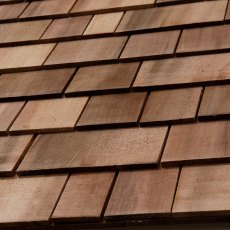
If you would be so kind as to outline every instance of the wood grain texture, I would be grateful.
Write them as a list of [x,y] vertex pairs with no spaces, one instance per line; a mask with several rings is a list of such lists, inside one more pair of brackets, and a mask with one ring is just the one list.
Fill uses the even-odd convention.
[[229,186],[230,188],[229,172],[230,166],[226,164],[219,165],[211,165],[203,166],[187,167],[183,167],[180,177],[178,187],[172,212],[174,217],[209,216],[220,216],[229,215],[230,210],[229,193],[230,195]]
[[117,0],[78,0],[71,11],[73,13],[83,14],[90,13],[98,13],[109,12],[125,10],[132,9],[144,8],[152,6],[155,2],[155,0],[121,0],[123,1]]
[[67,177],[66,175],[60,175],[58,176],[52,176],[30,177],[17,177],[6,179],[0,179],[0,194],[1,192],[0,201],[0,225],[2,226],[6,225],[21,224],[33,224],[30,222],[44,224],[48,224],[48,221],[56,202]]
[[67,37],[77,36],[81,36],[83,33],[88,24],[92,17],[91,15],[87,15],[89,16],[71,17],[58,19],[54,19],[53,21],[47,30],[42,37],[42,39],[57,39]]
[[146,217],[144,218],[153,217],[163,217],[170,216],[174,193],[175,191],[179,169],[176,168],[172,169],[144,170],[138,171],[134,171],[120,172],[116,182],[105,213],[105,217],[110,218],[137,218]]
[[218,26],[199,28],[183,30],[176,53],[180,54],[189,53],[209,52],[214,51],[226,50],[230,48],[230,43],[228,39],[230,35],[230,25],[220,25],[222,26]]
[[133,87],[140,89],[150,87],[162,87],[160,86],[168,87],[178,85],[200,85],[203,83],[209,84],[211,83],[226,82],[230,80],[230,54],[226,53],[227,54],[220,54],[208,55],[189,57],[174,58],[165,60],[147,61],[143,63],[135,81]]
[[146,34],[132,35],[129,40],[122,53],[120,59],[123,60],[147,59],[148,58],[162,56],[171,56],[174,52],[175,47],[177,42],[180,31],[169,31],[165,32],[151,33]]
[[116,60],[118,58],[121,51],[128,37],[121,36],[123,37],[115,37],[105,38],[91,39],[74,41],[66,42],[59,43],[49,57],[45,63],[45,65],[56,65],[60,64],[79,63],[86,63],[106,61]]
[[52,220],[56,222],[65,221],[79,221],[83,220],[92,221],[99,221],[101,218],[102,211],[114,176],[114,172],[104,172],[100,173],[94,173],[76,174],[72,174],[69,180],[54,212],[52,216]]
[[162,166],[171,166],[186,165],[213,162],[211,163],[220,162],[225,162],[229,161],[230,145],[229,146],[230,124],[228,121],[221,121],[217,122],[212,122],[191,124],[175,126],[171,128],[161,162]]
[[60,131],[73,130],[76,122],[82,111],[88,99],[87,97],[82,97],[78,98],[74,98],[68,99],[64,98],[60,99],[40,100],[34,101],[29,101],[14,123],[9,132],[16,133],[30,133],[39,132],[37,133],[45,132]]
[[5,5],[1,5],[0,8],[0,20],[2,20],[15,19],[19,17],[19,16],[27,6],[29,4],[25,2],[23,3],[13,4]]
[[159,124],[171,122],[177,122],[175,123],[183,122],[187,121],[187,122],[195,120],[196,113],[202,88],[197,88],[175,89],[171,90],[155,91],[151,92],[144,110],[140,123],[144,125],[151,124]]
[[147,93],[130,93],[128,94],[105,95],[99,96],[95,96],[91,97],[80,119],[77,124],[77,128],[80,129],[89,128],[93,128],[103,126],[103,127],[110,126],[124,126],[137,125],[138,119]]
[[41,66],[54,47],[55,46],[54,42],[49,44],[42,44],[34,45],[20,46],[1,48],[0,49],[0,57],[1,55],[0,64],[0,68],[1,70],[8,69],[29,68],[30,67]]
[[44,1],[34,1],[30,3],[30,4],[23,13],[20,17],[21,18],[25,18],[38,17],[54,15],[60,15],[67,14],[75,2],[75,0],[65,0],[64,2],[61,0],[46,0]]
[[0,79],[0,98],[15,98],[19,99],[20,98],[41,96],[56,95],[60,95],[69,80],[75,69],[57,69],[53,70],[47,70],[27,72],[3,74]]
[[123,12],[116,12],[112,13],[102,14],[94,15],[94,16],[84,33],[84,35],[104,34],[113,33],[115,30],[121,19],[123,15]]
[[39,21],[34,21],[22,22],[12,23],[0,24],[0,43],[22,42],[39,40],[41,36],[51,21],[52,20],[41,20]]
[[87,67],[83,67],[79,69],[71,83],[67,89],[65,93],[69,95],[70,94],[95,94],[105,92],[120,91],[124,91],[124,90],[128,91],[137,72],[140,63],[134,63],[129,63],[105,65],[93,66]]
[[[196,3],[178,5],[174,6],[170,6],[155,8],[145,9],[133,11],[127,11],[122,20],[116,32],[123,32],[140,30],[153,29],[164,27],[173,27],[183,25],[195,24],[213,22],[219,22],[224,20],[225,12],[227,5],[227,0],[222,0],[220,1],[208,1]],[[142,16],[145,15],[145,17]]]
[[205,89],[201,105],[198,116],[204,118],[209,118],[222,117],[226,116],[230,114],[230,85],[222,85],[224,86],[206,87]]
[[37,138],[19,167],[18,172],[32,174],[36,172],[49,171],[57,172],[62,170],[79,169],[84,169],[106,168],[121,166],[131,166],[148,164],[157,165],[159,161],[167,131],[167,127],[155,127],[153,128],[140,128],[118,129],[78,132],[41,135]]
[[0,175],[3,176],[11,176],[14,174],[15,170],[18,165],[19,162],[23,156],[25,152],[25,151],[32,139],[32,135],[22,135],[20,136],[12,136],[0,137]]
[[25,103],[26,102],[11,102],[7,103],[8,102],[4,103],[0,103],[0,134],[5,134],[8,130],[13,121]]

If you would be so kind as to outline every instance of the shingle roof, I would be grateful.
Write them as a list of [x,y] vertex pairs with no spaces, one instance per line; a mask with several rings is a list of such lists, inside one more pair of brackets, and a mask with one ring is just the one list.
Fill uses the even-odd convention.
[[229,34],[230,5],[228,0],[50,0],[35,1],[19,0],[0,0],[0,216],[0,229],[67,229],[100,227],[133,224],[192,222],[229,218],[230,208],[229,198],[230,126],[230,49]]

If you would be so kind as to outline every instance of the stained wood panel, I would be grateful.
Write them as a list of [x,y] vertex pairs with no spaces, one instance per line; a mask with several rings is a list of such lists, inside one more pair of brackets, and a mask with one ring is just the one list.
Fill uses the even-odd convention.
[[230,126],[229,121],[221,121],[217,122],[210,122],[172,126],[169,135],[163,155],[161,162],[163,166],[172,166],[185,165],[205,163],[214,162],[225,162],[229,161],[229,142]]
[[92,17],[91,15],[87,15],[89,16],[74,17],[62,18],[58,19],[54,19],[53,21],[42,37],[42,39],[49,39],[58,40],[59,38],[72,37],[80,37],[83,33],[88,24]]
[[0,134],[6,134],[6,133],[9,129],[12,123],[22,108],[24,106],[25,102],[8,102],[4,103],[0,103]]
[[178,188],[176,194],[172,212],[173,216],[177,217],[210,216],[221,216],[228,215],[230,207],[229,196],[229,187],[230,183],[229,178],[229,172],[230,166],[226,164],[220,165],[212,165],[204,166],[186,167],[182,168],[182,170],[179,181]]
[[50,95],[54,96],[56,95],[60,95],[69,80],[75,69],[71,69],[63,69],[47,70],[27,72],[4,74],[0,77],[0,99],[13,98],[17,98],[17,99],[21,98],[30,97],[28,98],[39,96],[44,97]]
[[40,133],[43,132],[62,131],[73,130],[76,122],[78,119],[88,99],[87,97],[80,97],[82,98],[60,99],[41,100],[33,101],[29,101],[14,123],[9,132],[16,133],[32,133],[36,132]]
[[95,96],[91,97],[80,119],[77,124],[77,128],[80,129],[93,128],[102,127],[137,126],[137,124],[140,114],[146,95],[146,93],[128,93],[126,94],[107,95]]
[[190,122],[195,120],[196,113],[202,88],[187,88],[185,89],[175,89],[171,90],[155,91],[151,92],[144,110],[140,123],[143,125],[156,124],[160,124],[176,122]]
[[228,50],[230,47],[230,43],[228,39],[230,35],[230,26],[228,25],[220,25],[222,26],[217,26],[201,28],[197,28],[193,29],[183,30],[181,38],[177,49],[177,53],[180,54],[191,53],[208,52],[224,50]]
[[44,1],[34,1],[30,3],[30,4],[23,13],[20,17],[21,18],[25,18],[38,17],[54,15],[60,15],[67,14],[75,2],[75,0],[65,0],[64,2],[61,0],[46,0]]
[[41,20],[39,21],[34,21],[11,23],[1,24],[0,27],[0,43],[8,43],[32,41],[39,40],[45,30],[48,26],[51,21],[52,20]]
[[92,63],[92,62],[96,63],[115,60],[117,59],[128,37],[121,36],[123,37],[113,37],[107,38],[89,39],[76,41],[64,42],[58,44],[54,50],[45,63],[45,65],[56,65],[60,64],[81,63]]
[[[132,11],[127,11],[122,20],[116,32],[124,32],[142,30],[155,29],[165,27],[172,27],[184,25],[194,24],[198,24],[212,22],[220,22],[224,20],[225,12],[227,5],[227,1],[226,0],[222,1],[208,1],[196,3],[176,5],[177,6],[168,6],[164,7],[154,8]],[[145,15],[145,17],[142,16]]]
[[90,170],[97,168],[113,168],[121,166],[135,166],[147,164],[153,166],[158,164],[161,155],[162,149],[166,135],[167,127],[156,127],[152,128],[133,128],[125,129],[103,130],[54,134],[48,134],[39,136],[34,143],[21,164],[18,169],[19,173],[27,173],[29,174],[34,172],[51,171],[55,172],[74,169],[86,169]]
[[49,218],[66,180],[67,176],[63,175],[56,176],[27,177],[21,178],[22,177],[17,177],[6,179],[0,179],[0,194],[1,192],[0,201],[0,225],[2,226],[20,224],[31,225],[31,222],[35,223],[44,224],[48,224]]
[[115,30],[121,19],[123,15],[123,12],[113,12],[115,13],[99,14],[94,16],[84,33],[84,35],[91,35],[102,34],[106,34],[113,33]]
[[18,164],[24,155],[27,149],[27,148],[32,140],[32,135],[22,135],[20,136],[12,136],[0,137],[0,175],[3,176],[11,176],[14,174],[16,167],[17,169]]
[[200,119],[204,118],[209,119],[219,117],[227,117],[230,113],[230,102],[229,104],[230,98],[230,85],[225,85],[221,86],[214,86],[206,87],[205,89],[198,116],[200,117]]
[[69,86],[64,94],[70,95],[77,94],[75,95],[82,94],[95,94],[119,91],[128,91],[137,72],[140,63],[125,63],[121,64],[104,65],[85,67],[80,68]]
[[143,63],[135,81],[133,87],[137,89],[147,88],[162,87],[170,87],[194,85],[211,84],[209,83],[215,84],[219,82],[228,82],[230,79],[230,62],[229,60],[230,56],[227,52],[226,54],[218,54],[198,56],[191,57],[175,58],[163,60],[147,61]]
[[148,59],[149,58],[155,57],[156,58],[160,56],[172,56],[173,53],[175,48],[180,31],[166,31],[168,32],[148,33],[149,34],[132,35],[129,40],[122,53],[120,59],[123,60]]
[[119,174],[105,213],[105,217],[110,218],[130,218],[146,217],[144,218],[165,217],[170,216],[172,203],[177,181],[179,170],[176,168],[172,169],[144,170],[138,171],[134,171],[120,172]]
[[25,2],[23,3],[14,4],[6,5],[1,5],[0,8],[0,20],[4,20],[15,19],[19,17],[19,16],[27,6],[29,4]]
[[0,69],[2,70],[6,69],[10,69],[27,68],[41,66],[54,47],[55,46],[54,42],[49,44],[44,44],[32,45],[22,46],[8,47],[0,48],[0,55],[1,57],[0,62]]
[[111,0],[78,0],[71,11],[73,13],[83,14],[90,13],[96,13],[109,12],[125,10],[131,9],[135,9],[148,7],[152,7],[155,2],[155,0],[125,0],[121,1]]
[[114,176],[114,172],[104,172],[100,173],[95,173],[75,174],[71,175],[70,179],[69,179],[64,191],[52,216],[52,220],[56,222],[75,221],[85,220],[90,221],[99,221],[101,218],[103,208]]

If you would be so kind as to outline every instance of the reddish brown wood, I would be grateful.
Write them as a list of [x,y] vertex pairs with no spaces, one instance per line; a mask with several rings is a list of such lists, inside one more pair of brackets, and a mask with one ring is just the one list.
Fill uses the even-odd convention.
[[0,79],[0,98],[4,99],[5,98],[15,98],[34,97],[39,96],[44,97],[50,95],[60,95],[69,80],[75,69],[63,69],[47,70],[27,72],[13,73],[7,74],[3,74]]
[[145,217],[143,218],[163,217],[170,216],[173,199],[177,181],[179,171],[178,167],[173,169],[169,169],[147,170],[136,171],[120,172],[119,174],[105,213],[105,217],[110,218],[138,218]]
[[124,0],[120,1],[112,0],[78,0],[71,11],[73,13],[84,14],[109,12],[125,10],[132,9],[144,8],[153,6],[155,2],[155,0]]
[[128,91],[137,72],[140,63],[131,63],[104,65],[85,67],[79,69],[71,83],[67,89],[65,93],[69,95],[72,94],[98,94],[103,92],[120,91],[124,90]]
[[187,122],[195,120],[196,113],[198,106],[202,88],[188,88],[184,89],[177,89],[169,90],[155,91],[151,92],[146,105],[140,122],[144,125],[151,124],[159,124],[173,122]]
[[223,117],[230,115],[230,85],[222,85],[224,86],[220,86],[206,87],[204,93],[201,105],[198,116],[201,118],[212,119],[210,118]]
[[41,44],[35,45],[19,46],[3,48],[0,48],[0,57],[1,55],[0,64],[0,70],[10,69],[14,69],[16,70],[20,68],[28,68],[41,66],[54,47],[55,46],[54,42],[49,44]]
[[104,172],[100,173],[95,173],[75,174],[71,175],[69,180],[54,212],[51,218],[54,222],[77,221],[99,221],[101,218],[102,211],[114,176],[114,172]]
[[132,35],[129,40],[124,50],[121,55],[120,59],[123,60],[148,59],[147,58],[162,56],[172,56],[173,53],[177,42],[180,31],[166,31],[168,32],[148,33],[149,34]]
[[204,166],[186,167],[182,168],[178,186],[173,207],[172,213],[174,217],[179,217],[210,216],[220,216],[229,215],[230,209],[230,201],[229,203],[230,193],[229,189],[230,185],[229,174],[230,166],[225,164],[220,165],[210,165]]
[[54,207],[64,185],[67,177],[66,175],[60,175],[56,176],[52,176],[30,177],[17,177],[6,179],[1,179],[0,182],[0,226],[12,225],[16,225],[23,224],[31,225],[31,223],[48,224],[48,221]]
[[123,37],[114,37],[106,38],[90,39],[74,41],[66,42],[59,43],[45,63],[45,65],[56,65],[60,64],[81,63],[86,63],[108,61],[115,60],[118,58],[121,51],[128,37],[121,36]]
[[26,151],[32,140],[32,135],[23,135],[21,136],[12,136],[0,137],[0,175],[3,176],[11,176],[13,175],[18,164],[22,158],[23,158]]
[[89,15],[87,16],[75,17],[71,17],[58,19],[54,19],[54,20],[49,27],[42,37],[42,39],[55,39],[57,40],[61,38],[76,36],[81,36],[83,33],[88,24],[92,17],[93,16]]
[[88,99],[87,97],[80,97],[82,98],[60,99],[41,100],[33,101],[29,101],[14,123],[9,132],[16,133],[30,133],[39,132],[37,133],[45,132],[60,131],[73,130],[76,122],[78,119]]
[[122,20],[116,32],[124,32],[142,30],[155,29],[165,27],[172,27],[184,25],[205,23],[216,22],[220,22],[224,20],[225,12],[227,5],[227,0],[221,1],[208,1],[196,3],[176,5],[177,6],[170,6],[154,8],[139,10],[131,11],[127,11]]
[[88,128],[93,128],[103,126],[103,127],[120,126],[124,126],[137,125],[138,119],[147,93],[128,93],[126,94],[120,94],[100,96],[95,96],[91,97],[80,119],[77,124],[77,128],[81,129]]
[[0,134],[6,133],[6,131],[8,131],[12,123],[22,108],[24,106],[25,102],[8,102],[4,103],[0,103]]
[[218,26],[199,28],[183,30],[179,43],[178,47],[176,52],[181,54],[188,53],[208,52],[215,51],[225,50],[230,49],[230,43],[228,39],[230,35],[230,25],[220,25],[222,26]]
[[76,169],[85,169],[92,170],[98,168],[113,168],[121,166],[132,166],[149,165],[156,166],[159,162],[167,131],[167,127],[155,127],[153,128],[140,128],[118,129],[108,130],[90,131],[42,135],[37,138],[31,148],[28,152],[18,170],[21,173],[34,174],[32,173],[47,171],[57,172],[62,170],[69,171]]
[[61,0],[47,0],[43,1],[34,1],[30,3],[30,4],[23,13],[20,17],[21,18],[39,17],[43,16],[58,15],[67,14],[75,2],[75,0],[65,0],[64,2]]
[[152,88],[157,87],[176,87],[176,85],[182,86],[189,85],[202,85],[203,83],[208,84],[216,84],[222,82],[230,82],[230,54],[226,53],[226,54],[203,55],[201,56],[175,58],[163,60],[147,61],[143,63],[135,81],[133,87],[140,89],[150,87]]
[[173,126],[170,131],[169,135],[163,155],[161,162],[163,166],[173,166],[195,164],[205,163],[212,162],[225,162],[229,161],[229,153],[230,149],[229,147],[230,123],[227,121],[222,121],[218,122],[209,122],[183,125]]

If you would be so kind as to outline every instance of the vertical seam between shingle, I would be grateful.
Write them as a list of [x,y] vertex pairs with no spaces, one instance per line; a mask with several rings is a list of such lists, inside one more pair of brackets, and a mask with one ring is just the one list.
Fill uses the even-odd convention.
[[[122,19],[123,21],[124,15],[125,15],[127,11],[123,11],[123,14],[118,23],[114,31],[113,32],[116,36],[116,32],[118,28],[121,23]],[[122,11],[121,10],[121,12],[122,12]]]
[[52,23],[54,20],[55,19],[51,19],[50,23],[49,23],[39,38],[39,42],[43,36],[49,28]]
[[[43,66],[48,59],[50,57],[54,50],[60,42],[56,42],[58,43],[55,43],[54,47],[52,49],[45,59],[43,63],[40,65]],[[46,43],[49,44],[51,43]]]
[[176,56],[176,52],[179,45],[180,41],[182,35],[183,29],[181,29],[175,46],[173,53],[175,57]]
[[127,44],[130,39],[131,36],[130,35],[126,36],[128,37],[123,46],[117,58],[118,62],[120,62],[120,58]]
[[140,61],[137,69],[134,76],[132,81],[129,87],[130,91],[133,92],[133,85],[136,79],[141,67],[143,63],[143,61]]
[[203,86],[201,91],[198,103],[196,112],[195,119],[196,121],[198,119],[198,115],[201,105],[204,93],[205,89],[205,87]]
[[27,4],[27,5],[23,10],[18,16],[18,17],[16,18],[20,20],[20,16],[24,13],[31,3],[31,2]]
[[163,156],[164,152],[168,139],[171,128],[171,125],[169,125],[167,129],[167,131],[165,135],[164,141],[163,141],[161,149],[158,160],[160,166],[161,163],[161,160]]
[[77,123],[78,123],[81,117],[85,110],[85,109],[89,102],[91,98],[91,96],[89,96],[87,101],[84,106],[80,114],[77,119],[77,120],[74,125],[74,130],[76,130]]
[[51,218],[58,204],[65,189],[71,175],[72,174],[67,174],[67,177],[61,189],[60,194],[59,194],[57,199],[52,210],[50,215],[48,219],[49,224],[51,222]]
[[25,101],[23,105],[18,112],[10,124],[7,130],[7,134],[8,133],[14,123],[21,113],[24,108],[28,102],[29,101]]
[[105,199],[103,207],[101,213],[101,218],[103,218],[107,207],[113,191],[115,185],[118,177],[119,171],[117,170],[116,169],[115,174],[111,183],[110,187],[106,196],[106,199]]
[[31,139],[25,148],[23,152],[16,163],[13,169],[13,173],[15,170],[17,174],[17,170],[19,166],[22,162],[29,150],[33,144],[35,140],[38,135],[39,134],[33,134],[32,138]]
[[[92,14],[91,17],[91,18],[87,24],[85,28],[81,34],[81,39],[84,39],[84,34],[87,29],[92,21],[95,15],[96,14]],[[88,16],[87,14],[86,16]],[[80,17],[81,17],[81,16],[80,15]],[[83,15],[83,17],[84,17],[84,16]]]
[[75,1],[71,7],[70,8],[68,12],[66,13],[69,15],[70,15],[72,10],[78,1],[79,0],[75,0]]
[[76,68],[72,74],[64,87],[61,92],[62,97],[65,97],[65,92],[67,88],[68,88],[76,74],[79,70],[79,68]]
[[223,21],[225,22],[227,14],[228,8],[230,4],[229,5],[229,0],[228,1],[226,7],[224,16],[224,20]]
[[173,198],[172,204],[171,207],[171,213],[172,215],[173,208],[175,201],[177,191],[179,183],[181,173],[182,169],[182,166],[179,167],[179,172],[177,178],[177,180],[174,193]]
[[147,101],[151,92],[150,90],[149,92],[147,92],[142,106],[139,114],[137,122],[139,127],[140,127],[140,121],[144,111]]

